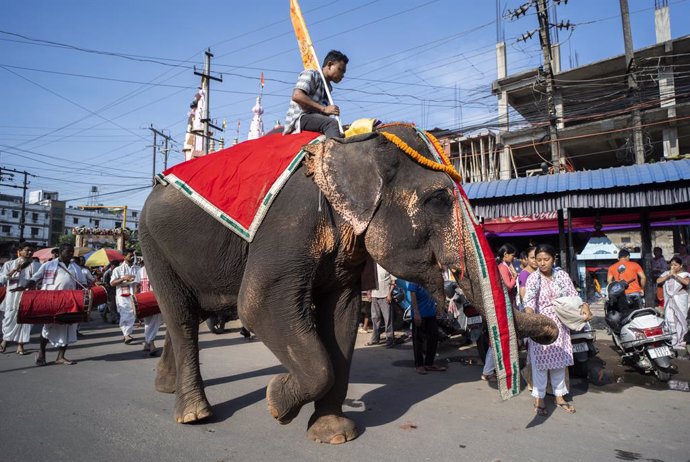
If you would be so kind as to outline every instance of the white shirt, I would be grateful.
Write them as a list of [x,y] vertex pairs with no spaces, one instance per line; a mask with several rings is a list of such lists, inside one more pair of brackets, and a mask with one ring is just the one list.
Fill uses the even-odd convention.
[[67,267],[61,260],[52,260],[43,264],[35,274],[30,279],[37,282],[42,280],[41,290],[75,290],[79,289],[77,282],[81,277],[81,268],[72,261]]
[[122,296],[123,291],[131,290],[131,285],[138,283],[138,271],[139,267],[130,265],[123,261],[119,266],[114,269],[111,276],[111,281],[122,278],[126,275],[130,275],[134,277],[134,280],[129,282],[130,283],[122,284],[122,283],[116,286],[116,296]]
[[391,284],[391,274],[378,264],[378,263],[376,264],[377,278],[377,288],[371,291],[371,297],[376,298],[385,298],[388,296]]
[[41,265],[37,262],[33,261],[25,268],[10,277],[9,275],[15,268],[21,264],[20,259],[15,259],[5,263],[0,271],[0,285],[6,285],[8,289],[15,289],[18,285],[25,286],[29,279],[37,272]]

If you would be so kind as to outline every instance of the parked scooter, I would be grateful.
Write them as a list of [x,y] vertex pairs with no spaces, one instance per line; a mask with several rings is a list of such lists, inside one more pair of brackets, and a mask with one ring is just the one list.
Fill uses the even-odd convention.
[[588,321],[582,330],[578,331],[571,330],[570,334],[573,354],[574,363],[572,367],[573,376],[585,378],[588,376],[589,364],[589,360],[598,354],[598,350],[595,345],[596,337],[596,331],[591,326]]
[[[608,298],[605,307],[605,318],[614,343],[619,350],[624,362],[636,368],[643,373],[654,373],[660,381],[666,382],[670,379],[673,369],[670,361],[676,355],[671,347],[672,334],[663,319],[654,308],[645,308],[638,300],[632,300],[626,296],[625,291],[628,287],[629,282],[624,280],[618,280],[610,283],[607,290]],[[618,269],[619,276],[625,269],[622,265]]]

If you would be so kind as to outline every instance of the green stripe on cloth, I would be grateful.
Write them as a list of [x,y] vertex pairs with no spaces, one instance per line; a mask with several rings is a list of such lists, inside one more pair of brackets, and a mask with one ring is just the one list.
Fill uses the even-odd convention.
[[493,324],[492,329],[492,334],[496,363],[500,370],[504,370],[503,359],[502,361],[503,356],[500,341],[500,335],[498,331],[498,326]]
[[488,274],[485,261],[483,255],[476,233],[472,230],[470,230],[470,234],[472,238],[475,250],[479,256],[478,260],[480,265],[480,268],[482,272],[482,278],[485,279],[488,277]]
[[234,228],[237,232],[241,233],[244,236],[249,237],[249,233],[241,226],[238,224],[232,219],[226,215],[224,214],[220,214],[219,217],[224,221]]
[[179,180],[175,181],[175,183],[185,192],[189,195],[193,195],[193,191],[183,182]]

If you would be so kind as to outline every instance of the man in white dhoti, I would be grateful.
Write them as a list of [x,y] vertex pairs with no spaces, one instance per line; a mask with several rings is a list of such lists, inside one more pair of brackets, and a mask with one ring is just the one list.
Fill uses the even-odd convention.
[[[154,343],[155,338],[157,335],[162,322],[162,313],[158,313],[150,316],[144,317],[144,351],[148,351],[150,356],[156,356],[156,347]],[[138,292],[141,293],[152,291],[146,268],[142,260],[141,266],[138,272],[137,280],[138,284]]]
[[[59,248],[59,257],[43,264],[30,280],[27,287],[32,288],[40,281],[42,290],[75,290],[82,288],[81,277],[81,269],[72,260],[74,252],[73,244],[64,243]],[[39,355],[36,360],[37,365],[42,366],[46,364],[46,347],[49,342],[58,349],[56,364],[71,365],[77,363],[66,358],[65,354],[67,346],[77,342],[77,324],[44,324],[41,334]]]
[[131,300],[131,296],[134,291],[134,287],[137,282],[137,278],[138,266],[134,265],[135,255],[133,250],[125,250],[124,260],[118,267],[113,270],[110,285],[116,288],[116,304],[120,318],[120,327],[122,331],[124,339],[124,343],[129,344],[135,340],[132,334],[134,328],[135,316]]
[[16,354],[25,355],[24,344],[29,342],[30,338],[31,324],[18,324],[17,320],[22,291],[16,288],[26,286],[28,281],[40,267],[40,263],[32,261],[33,245],[24,241],[18,247],[16,259],[6,262],[0,271],[0,283],[6,287],[6,296],[0,308],[5,313],[2,325],[2,341],[0,345],[0,352],[5,353],[8,341],[18,343]]

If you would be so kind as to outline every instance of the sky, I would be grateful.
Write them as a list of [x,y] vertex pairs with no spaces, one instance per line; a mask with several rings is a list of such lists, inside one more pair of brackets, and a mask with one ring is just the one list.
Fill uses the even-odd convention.
[[[0,120],[0,167],[30,172],[30,190],[56,191],[71,206],[86,204],[92,186],[99,187],[99,203],[140,209],[146,200],[153,171],[152,126],[174,139],[168,166],[181,162],[188,107],[201,80],[193,71],[202,69],[205,49],[212,52],[211,72],[223,80],[211,83],[210,100],[211,116],[218,126],[226,120],[226,147],[236,138],[246,140],[262,72],[266,78],[262,99],[264,128],[268,132],[276,121],[283,121],[294,83],[301,69],[301,61],[289,14],[289,0],[200,0],[195,2],[172,0],[24,0],[18,2],[4,1],[0,21],[0,92],[5,110]],[[344,52],[350,59],[345,79],[334,88],[333,97],[346,124],[364,116],[383,120],[413,122],[421,128],[461,129],[471,132],[495,127],[497,105],[490,86],[496,78],[495,45],[499,36],[506,38],[509,74],[535,68],[542,63],[538,35],[527,41],[516,41],[524,33],[538,28],[534,7],[514,21],[508,13],[526,2],[517,0],[300,0],[301,8],[320,61],[331,48]],[[572,0],[549,7],[556,21],[571,21],[575,29],[558,31],[563,70],[624,53],[624,45],[618,0]],[[634,48],[654,45],[654,0],[629,0]],[[690,0],[669,0],[672,38],[690,34]],[[16,194],[22,190],[7,188],[22,179],[16,175],[13,184],[6,178],[0,185],[2,194]],[[156,172],[163,170],[163,156],[156,158]]]

